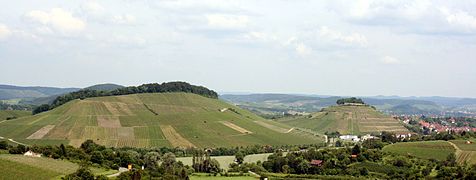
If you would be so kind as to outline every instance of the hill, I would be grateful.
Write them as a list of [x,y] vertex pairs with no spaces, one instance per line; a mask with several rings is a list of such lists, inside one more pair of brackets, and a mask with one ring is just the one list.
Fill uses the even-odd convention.
[[24,87],[18,86],[4,85],[0,85],[0,100],[19,99],[37,98],[42,97],[47,97],[49,96],[62,94],[79,90],[78,88],[66,88],[44,87]]
[[[287,94],[248,94],[242,95],[224,94],[219,97],[241,107],[258,113],[267,114],[279,114],[290,111],[309,112],[316,112],[328,106],[334,105],[338,99],[343,97],[331,96],[301,95]],[[366,103],[375,107],[381,111],[392,114],[439,114],[444,111],[446,114],[465,115],[460,113],[456,114],[454,113],[459,111],[468,112],[472,112],[472,114],[476,114],[476,100],[468,98],[424,97],[409,97],[387,96],[373,96],[371,97],[359,97]]]
[[115,84],[105,83],[107,84],[99,84],[95,85],[85,88],[86,89],[102,91],[110,91],[121,88],[124,88],[124,86]]
[[0,136],[28,144],[56,144],[63,143],[78,146],[87,139],[91,139],[100,144],[115,147],[133,146],[138,147],[219,147],[244,146],[257,144],[268,145],[305,144],[321,142],[320,138],[298,131],[289,131],[290,127],[271,121],[265,120],[249,112],[219,100],[190,93],[145,93],[125,95],[88,98],[81,100],[77,99],[43,113],[0,123]]
[[343,106],[331,106],[322,110],[321,112],[315,113],[309,116],[301,116],[278,119],[279,122],[287,124],[291,126],[295,126],[310,129],[321,133],[337,131],[343,134],[359,134],[384,131],[395,132],[409,132],[399,121],[394,119],[387,115],[385,115],[366,105],[350,106],[345,105]]
[[0,110],[0,122],[4,120],[11,119],[19,118],[22,117],[31,115],[31,112],[29,111],[12,110]]
[[[0,173],[0,179],[59,179],[61,176],[75,172],[79,167],[77,164],[64,160],[57,160],[49,158],[41,157],[29,157],[21,155],[0,154],[0,169],[2,169],[2,173]],[[104,169],[96,168],[92,168],[92,172],[96,174],[109,174],[117,172],[113,170],[109,171]]]

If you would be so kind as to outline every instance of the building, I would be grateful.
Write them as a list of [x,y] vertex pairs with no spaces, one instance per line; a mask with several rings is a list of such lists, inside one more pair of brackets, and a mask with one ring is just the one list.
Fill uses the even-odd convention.
[[338,139],[349,141],[359,142],[360,140],[361,139],[357,137],[359,136],[353,135],[343,135],[338,137],[340,138]]
[[312,160],[310,163],[311,166],[316,166],[321,167],[323,163],[323,161],[321,160]]
[[30,150],[26,152],[25,151],[24,156],[35,157],[41,157],[41,154],[36,153]]

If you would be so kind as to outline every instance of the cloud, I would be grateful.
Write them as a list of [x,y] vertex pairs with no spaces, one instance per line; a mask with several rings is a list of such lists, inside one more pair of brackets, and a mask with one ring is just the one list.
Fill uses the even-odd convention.
[[231,29],[238,29],[245,28],[249,24],[249,20],[248,16],[241,15],[237,15],[217,14],[209,14],[205,16],[207,20],[209,26],[214,28]]
[[394,57],[388,56],[386,56],[382,58],[381,62],[385,64],[399,64],[401,63],[400,60]]
[[4,24],[0,24],[0,40],[3,39],[5,39],[9,37],[12,33],[10,29],[5,25]]
[[299,43],[297,44],[295,49],[298,54],[298,55],[302,56],[306,56],[311,54],[312,50],[311,48],[307,46],[303,43]]
[[455,27],[460,28],[461,28],[461,30],[469,32],[475,30],[476,28],[476,17],[475,17],[471,15],[467,12],[459,10],[453,11],[445,7],[441,7],[440,10],[442,14],[444,14],[447,23]]
[[121,15],[116,15],[112,17],[112,22],[116,24],[132,24],[136,22],[136,20],[135,16],[128,14],[125,14]]
[[86,2],[81,5],[81,9],[86,12],[92,14],[97,14],[102,13],[105,9],[102,5],[95,1],[89,1],[87,2]]
[[326,26],[322,26],[319,31],[319,35],[320,37],[329,39],[332,41],[338,41],[343,42],[349,44],[356,44],[360,46],[365,47],[367,44],[368,43],[366,38],[365,36],[358,33],[352,33],[348,35],[345,35],[340,32],[332,30]]
[[43,25],[49,28],[53,28],[55,31],[60,32],[66,34],[73,33],[77,33],[82,31],[86,28],[86,23],[82,20],[73,16],[72,13],[67,11],[60,8],[54,8],[48,11],[34,10],[27,13],[25,17],[32,21]]

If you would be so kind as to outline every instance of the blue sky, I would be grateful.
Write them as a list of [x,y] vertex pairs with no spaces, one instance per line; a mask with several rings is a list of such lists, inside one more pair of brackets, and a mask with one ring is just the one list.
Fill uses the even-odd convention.
[[476,97],[476,1],[360,1],[256,0],[244,1],[237,0],[227,1],[195,0],[183,1],[165,0],[161,1],[141,0],[103,1],[32,1],[4,1],[0,13],[0,84],[56,86],[63,87],[85,87],[93,84],[109,82],[128,85],[179,80],[206,86],[217,91],[301,93],[366,96],[373,95]]

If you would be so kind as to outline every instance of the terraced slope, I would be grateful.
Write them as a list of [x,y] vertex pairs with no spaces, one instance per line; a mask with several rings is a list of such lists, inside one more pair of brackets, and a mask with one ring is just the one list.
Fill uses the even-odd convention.
[[310,129],[320,133],[335,131],[337,131],[343,134],[362,134],[366,133],[386,131],[398,133],[409,132],[400,122],[367,106],[331,106],[324,109],[320,112],[312,114],[312,116],[304,116],[296,118],[289,118],[279,119],[278,121],[287,125]]
[[74,100],[50,111],[27,117],[0,123],[0,136],[12,139],[19,142],[29,144],[56,144],[63,143],[78,146],[87,139],[91,139],[100,144],[113,147],[133,146],[138,147],[219,147],[242,146],[258,144],[269,145],[298,144],[305,144],[321,142],[321,138],[297,131],[286,132],[292,127],[274,122],[265,120],[249,112],[219,100],[188,93],[153,93],[149,94],[135,94],[131,95],[90,98],[82,100]]

